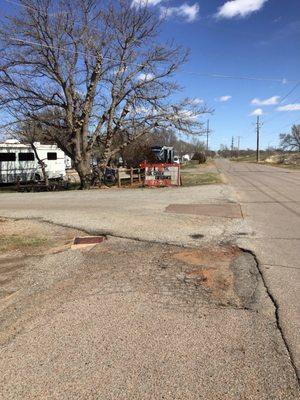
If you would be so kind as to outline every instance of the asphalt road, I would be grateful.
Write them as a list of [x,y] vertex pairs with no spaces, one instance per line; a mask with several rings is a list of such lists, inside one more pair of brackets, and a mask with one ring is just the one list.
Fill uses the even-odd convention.
[[299,400],[300,392],[288,354],[274,320],[274,307],[266,293],[253,257],[234,246],[220,246],[189,248],[112,237],[91,249],[72,249],[66,244],[75,232],[65,228],[30,220],[0,221],[0,240],[9,234],[38,234],[49,239],[39,247],[18,249],[13,253],[0,254],[0,400],[48,399],[53,400],[222,400]]
[[[21,335],[16,333],[14,325],[12,338],[0,350],[0,370],[4,399],[34,398],[69,399],[77,398],[92,399],[218,399],[293,400],[299,398],[299,390],[292,363],[299,368],[299,289],[299,205],[300,173],[274,168],[218,160],[218,168],[228,176],[229,184],[157,190],[107,190],[48,193],[9,193],[0,195],[0,217],[38,219],[95,233],[106,233],[111,236],[105,245],[85,254],[68,251],[26,261],[23,286],[16,296],[16,303],[11,304],[5,322],[20,316]],[[220,245],[237,244],[253,251],[258,257],[264,282],[249,270],[242,278],[237,276],[231,285],[216,276],[215,283],[230,296],[220,302],[219,295],[211,286],[208,291],[189,283],[183,275],[182,254],[174,260],[170,255],[183,252],[182,246],[189,247],[184,257],[192,275],[203,262],[203,253],[194,258],[194,252],[207,248],[207,277],[201,281],[210,286],[209,274],[219,268],[211,250]],[[232,301],[254,279],[258,284],[250,307]],[[243,271],[243,264],[239,260],[236,270]],[[218,210],[218,215],[213,215],[213,209]],[[237,212],[240,204],[243,212]]]
[[[0,216],[23,218],[39,218],[43,220],[100,234],[105,233],[114,236],[163,243],[196,246],[205,242],[231,241],[233,236],[241,229],[242,221],[237,218],[232,219],[225,216],[223,218],[210,216],[166,212],[167,207],[173,204],[225,204],[235,202],[235,195],[229,185],[209,185],[201,186],[178,188],[146,189],[118,189],[57,192],[31,193],[14,193],[0,194]],[[199,235],[199,239],[195,239],[195,235]]]
[[241,205],[245,222],[248,227],[248,234],[238,240],[239,245],[253,251],[259,260],[266,285],[277,306],[278,314],[278,322],[296,368],[300,377],[300,171],[294,171],[276,167],[238,162],[230,162],[226,160],[218,160],[217,165],[221,171],[227,175],[230,184],[236,192],[237,198]]

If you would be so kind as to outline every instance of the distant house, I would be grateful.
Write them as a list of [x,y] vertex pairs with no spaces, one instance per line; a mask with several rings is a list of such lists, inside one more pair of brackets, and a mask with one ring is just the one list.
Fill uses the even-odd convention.
[[188,154],[186,154],[182,156],[182,162],[189,162],[191,159],[192,157]]
[[[13,183],[19,180],[23,182],[42,179],[42,173],[41,168],[31,147],[29,144],[22,144],[16,140],[8,140],[0,144],[0,183]],[[46,165],[46,172],[49,179],[63,178],[66,174],[66,168],[71,168],[71,159],[65,155],[65,153],[56,146],[58,145],[43,145],[37,142],[36,141],[35,146],[38,156]]]

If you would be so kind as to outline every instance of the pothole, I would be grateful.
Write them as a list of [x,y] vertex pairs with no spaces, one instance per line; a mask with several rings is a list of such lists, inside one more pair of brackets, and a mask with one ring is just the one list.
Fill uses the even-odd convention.
[[218,246],[216,247],[208,247],[197,250],[187,250],[174,254],[173,257],[182,263],[182,271],[178,277],[179,281],[188,286],[193,287],[208,293],[212,301],[220,305],[232,305],[240,308],[249,307],[253,302],[258,281],[258,273],[254,258],[243,252],[237,247],[233,246]]
[[190,234],[192,235],[188,235],[193,239],[200,239],[204,238],[204,235],[202,234]]

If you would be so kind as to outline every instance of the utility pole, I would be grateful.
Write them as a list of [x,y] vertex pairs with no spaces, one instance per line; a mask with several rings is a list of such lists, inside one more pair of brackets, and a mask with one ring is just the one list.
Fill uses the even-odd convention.
[[207,137],[206,140],[207,138],[206,143],[206,150],[208,153],[209,145],[209,118],[207,121],[207,125],[206,134]]
[[233,157],[234,145],[234,138],[232,135],[231,148],[231,157]]
[[260,159],[260,152],[259,148],[260,142],[260,123],[259,116],[257,116],[256,130],[257,138],[256,156],[256,162],[259,163]]
[[239,159],[240,145],[240,136],[238,136],[238,143],[237,156]]

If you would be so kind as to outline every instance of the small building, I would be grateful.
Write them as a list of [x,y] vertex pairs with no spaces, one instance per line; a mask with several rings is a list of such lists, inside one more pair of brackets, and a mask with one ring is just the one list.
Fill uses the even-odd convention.
[[188,154],[186,154],[182,156],[182,162],[187,162],[191,161],[191,156]]
[[[16,140],[8,140],[0,144],[0,183],[14,183],[18,180],[25,182],[43,179],[42,171],[33,150],[29,144],[22,144]],[[71,168],[71,159],[61,150],[55,144],[51,145],[43,145],[37,142],[34,144],[37,151],[38,156],[45,164],[45,169],[49,179],[56,179],[65,177],[66,173],[66,168]]]

